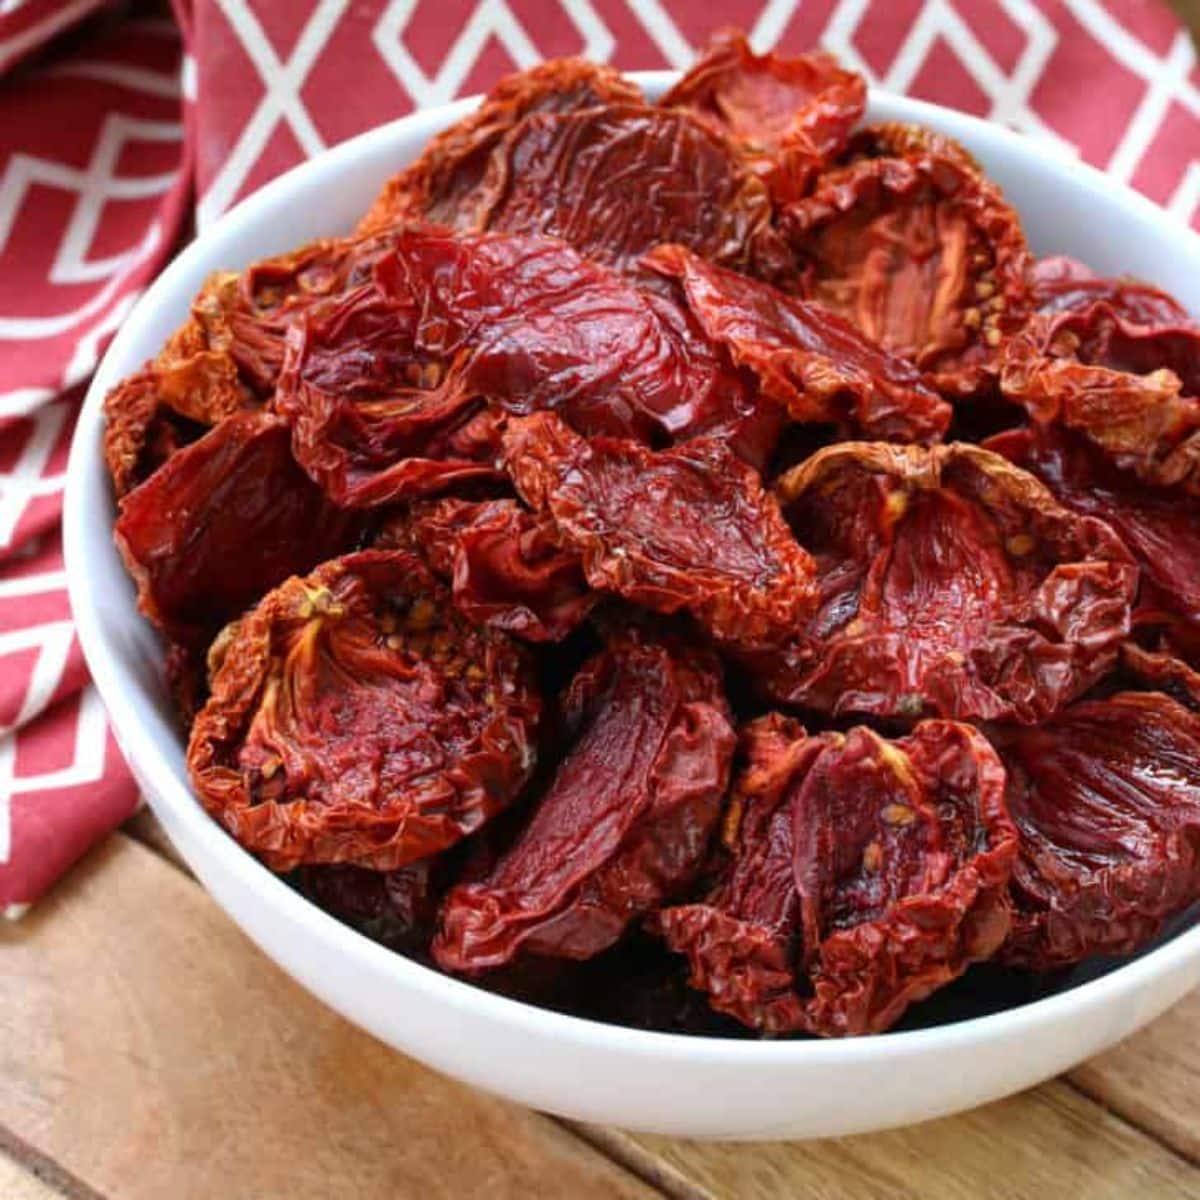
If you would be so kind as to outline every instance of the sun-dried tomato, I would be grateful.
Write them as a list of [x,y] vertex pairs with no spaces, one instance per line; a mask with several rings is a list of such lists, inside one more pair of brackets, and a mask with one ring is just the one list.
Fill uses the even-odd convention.
[[204,806],[238,841],[279,872],[310,863],[348,863],[388,871],[437,853],[480,827],[515,798],[533,771],[539,702],[524,655],[505,635],[471,628],[456,614],[445,592],[416,556],[398,551],[364,551],[327,562],[306,577],[290,577],[238,623],[211,682],[211,697],[194,724],[187,757],[191,777]]
[[487,441],[476,438],[478,420],[486,418],[482,400],[463,384],[462,372],[452,363],[446,368],[436,356],[422,355],[414,341],[415,319],[366,285],[308,313],[288,334],[288,351],[273,405],[293,429],[293,453],[310,476],[339,504],[351,507],[371,507],[436,492],[463,481],[497,478]]
[[293,252],[256,262],[241,272],[218,272],[210,277],[193,301],[189,318],[170,338],[161,353],[140,372],[116,387],[106,399],[105,455],[118,497],[140,482],[177,449],[237,410],[259,406],[272,395],[284,353],[284,341],[288,324],[311,304],[369,277],[371,261],[389,244],[386,234],[366,239],[325,239]]
[[638,104],[644,100],[641,90],[612,68],[575,58],[554,59],[502,79],[470,115],[433,138],[416,161],[389,180],[358,228],[367,233],[399,222],[424,220],[453,225],[458,224],[461,208],[482,181],[492,153],[508,131],[531,113],[566,112],[609,104]]
[[1137,573],[1124,547],[1104,523],[1063,508],[1037,479],[982,448],[960,443],[926,448],[878,443],[842,443],[821,451],[780,479],[776,489],[799,540],[815,557],[820,598],[817,613],[780,652],[751,659],[758,683],[776,700],[834,713],[1036,721],[1064,706],[1111,665],[1128,630]]
[[[551,408],[581,432],[629,436],[654,443],[705,433],[733,435],[758,421],[760,404],[743,379],[668,300],[642,292],[613,271],[585,259],[559,240],[500,234],[456,235],[412,228],[398,236],[395,251],[380,262],[376,271],[380,294],[397,309],[411,315],[411,341],[417,352],[439,362],[453,362],[464,389],[519,414]],[[770,445],[770,429],[764,438],[750,438],[754,446]]]
[[1035,288],[1046,305],[1004,349],[1000,382],[1004,397],[1025,407],[1034,422],[1056,424],[1083,434],[1116,465],[1133,471],[1148,482],[1170,486],[1178,483],[1200,492],[1200,331],[1170,299],[1157,290],[1130,282],[1080,277],[1071,266],[1052,276],[1045,270],[1040,284],[1035,270]]
[[423,859],[391,871],[377,871],[349,865],[322,865],[301,867],[290,876],[288,882],[320,907],[373,940],[401,952],[420,955],[427,949],[436,925],[438,905],[445,889],[444,870],[446,855],[430,859]]
[[1119,321],[1152,329],[1185,328],[1193,323],[1187,311],[1168,294],[1153,286],[1133,279],[1097,277],[1086,265],[1066,256],[1054,256],[1036,261],[1029,272],[1033,311],[1046,315],[1084,311],[1097,302],[1105,303]]
[[444,905],[432,955],[443,969],[462,972],[501,967],[524,955],[586,960],[613,944],[633,920],[675,895],[695,877],[725,797],[735,740],[715,659],[698,648],[630,636],[619,640],[588,662],[572,682],[563,701],[563,722],[569,745],[549,785],[534,803],[528,822],[485,879],[454,888]]
[[996,435],[984,445],[1037,476],[1067,508],[1109,524],[1136,559],[1143,573],[1143,604],[1148,582],[1153,588],[1155,605],[1200,629],[1200,509],[1195,498],[1179,489],[1148,486],[1130,473],[1118,470],[1083,439],[1054,428],[1034,427]]
[[815,594],[812,559],[794,540],[775,502],[755,472],[715,439],[698,438],[664,451],[652,451],[629,440],[580,437],[550,413],[511,422],[503,444],[509,471],[524,500],[536,511],[553,517],[561,544],[579,553],[588,583],[661,613],[688,610],[713,637],[744,646],[772,645],[788,634],[811,610]]
[[1040,727],[992,731],[1008,771],[1008,805],[1020,832],[1020,853],[1011,884],[1015,912],[1012,932],[1000,956],[1007,963],[1040,970],[1070,965],[1092,954],[1130,954],[1155,935],[1164,919],[1200,895],[1200,718],[1162,693],[1124,692],[1103,700],[1079,702]]
[[461,204],[458,228],[558,237],[587,257],[622,269],[634,267],[639,257],[660,242],[681,242],[709,259],[771,277],[787,273],[793,265],[786,244],[773,226],[771,199],[761,179],[743,169],[726,142],[689,114],[641,105],[613,105],[563,113],[543,113],[527,117],[508,134],[490,159],[484,180],[468,202]]
[[1131,640],[1122,646],[1119,667],[1112,678],[1121,681],[1131,680],[1137,690],[1149,690],[1165,694],[1192,711],[1200,712],[1200,672],[1178,656],[1169,635],[1160,638],[1158,646],[1148,647]]
[[292,573],[304,571],[348,546],[357,532],[355,518],[333,507],[291,458],[287,425],[277,417],[254,411],[231,415],[196,442],[176,454],[149,479],[121,499],[114,532],[117,544],[139,589],[138,607],[148,618],[175,639],[192,646]]
[[950,422],[951,406],[923,384],[919,373],[909,362],[884,352],[845,321],[818,305],[796,299],[763,282],[716,267],[679,245],[664,245],[642,259],[647,267],[677,281],[684,301],[711,342],[724,346],[734,361],[753,372],[763,393],[784,407],[793,421],[842,423],[859,435],[885,440],[929,442],[939,440]]
[[569,635],[587,616],[599,596],[588,588],[578,554],[559,546],[553,518],[533,514],[511,499],[476,501],[449,498],[417,505],[383,529],[373,545],[406,545],[418,550],[436,574],[451,583],[455,606],[473,623],[499,629],[533,642],[557,642]]
[[911,359],[941,390],[954,395],[974,394],[993,372],[1001,343],[1022,325],[1028,309],[1027,270],[1029,258],[1020,222],[995,185],[957,158],[931,151],[861,159],[821,175],[812,195],[785,208],[781,221],[801,265],[798,281],[803,294],[841,314],[888,351]]
[[116,386],[105,397],[104,457],[118,499],[146,480],[175,453],[225,417],[255,405],[251,394],[238,380],[235,367],[227,355],[204,350],[184,354],[183,345],[195,332],[184,326],[155,360]]
[[968,170],[981,174],[982,168],[972,154],[957,140],[937,130],[912,123],[893,121],[869,125],[857,131],[849,141],[845,156],[847,163],[862,158],[901,157],[930,155],[949,160]]
[[753,1028],[772,1033],[807,1031],[832,1036],[884,1031],[912,1004],[962,974],[969,964],[991,957],[1009,932],[1007,885],[1017,851],[1016,832],[1004,804],[1004,771],[994,749],[970,726],[941,721],[922,721],[910,736],[889,742],[865,727],[809,737],[796,722],[773,714],[754,723],[743,733],[748,765],[736,781],[724,835],[733,859],[727,875],[703,902],[665,909],[657,919],[669,947],[688,956],[693,985],[707,992],[713,1006]]
[[729,139],[749,166],[766,181],[777,204],[802,196],[812,177],[842,150],[852,129],[865,111],[866,85],[861,75],[841,67],[833,57],[822,52],[787,57],[771,54],[756,55],[745,37],[734,30],[719,33],[708,50],[659,101],[662,106],[689,110]]

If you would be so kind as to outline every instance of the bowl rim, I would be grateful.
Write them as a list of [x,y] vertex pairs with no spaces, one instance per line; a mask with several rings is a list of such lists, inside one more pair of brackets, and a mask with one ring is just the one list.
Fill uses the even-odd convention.
[[[68,460],[63,507],[63,553],[70,602],[83,654],[123,753],[185,832],[281,919],[338,956],[351,958],[373,974],[389,976],[408,993],[533,1033],[645,1058],[782,1068],[802,1062],[830,1064],[883,1057],[901,1061],[931,1049],[956,1050],[1033,1035],[1069,1017],[1119,1004],[1200,955],[1200,923],[1100,976],[1051,995],[993,1013],[914,1030],[898,1030],[858,1038],[776,1040],[673,1033],[632,1028],[568,1014],[503,996],[463,979],[444,974],[377,943],[337,919],[294,890],[237,843],[205,813],[139,714],[137,691],[110,640],[86,571],[92,547],[85,533],[86,477],[101,447],[103,395],[124,371],[115,366],[138,340],[141,319],[205,258],[210,240],[237,227],[250,228],[304,176],[334,171],[374,148],[386,145],[401,128],[422,122],[439,129],[476,107],[479,95],[419,110],[361,133],[276,177],[228,211],[176,255],[136,302],[98,366],[77,419]],[[1173,221],[1180,239],[1200,263],[1200,236],[1148,199],[1088,165],[993,122],[872,87],[868,98],[912,121],[935,125],[977,148],[985,142],[1040,161],[1039,169],[1088,192],[1103,192],[1107,201],[1142,221]],[[625,73],[653,95],[680,77],[676,70]]]

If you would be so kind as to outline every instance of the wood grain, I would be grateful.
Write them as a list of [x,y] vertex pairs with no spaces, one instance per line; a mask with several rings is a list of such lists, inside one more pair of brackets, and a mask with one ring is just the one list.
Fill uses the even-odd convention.
[[803,1197],[807,1200],[894,1200],[898,1197],[947,1200],[1026,1200],[1030,1197],[1099,1200],[1153,1200],[1160,1197],[1200,1196],[1200,1172],[1066,1085],[1055,1082],[1016,1097],[951,1118],[879,1134],[809,1142],[746,1144],[690,1142],[587,1126],[580,1133],[679,1200],[715,1200],[733,1196],[746,1198]]
[[654,1193],[552,1121],[457,1085],[384,1048],[308,996],[258,953],[194,882],[119,833],[94,852],[24,922],[0,930],[0,1126],[111,1200],[356,1197],[601,1197],[643,1200]]
[[1194,1162],[1200,1163],[1200,992],[1193,992],[1164,1016],[1108,1052],[1072,1071],[1067,1078],[1079,1089],[1153,1135]]

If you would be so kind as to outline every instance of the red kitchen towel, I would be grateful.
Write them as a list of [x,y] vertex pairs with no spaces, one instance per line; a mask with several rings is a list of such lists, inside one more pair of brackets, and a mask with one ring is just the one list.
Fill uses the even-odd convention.
[[[193,222],[201,230],[248,193],[292,164],[374,124],[490,86],[503,73],[554,55],[581,54],[629,69],[685,66],[709,34],[715,8],[705,0],[176,0],[173,10],[92,0],[0,0],[0,811],[0,910],[17,916],[97,838],[130,813],[138,800],[81,661],[65,596],[59,521],[65,455],[82,387],[112,331]],[[1190,37],[1160,0],[726,0],[718,20],[747,28],[755,45],[797,51],[821,43],[878,85],[1005,122],[1098,165],[1200,228],[1200,74]]]

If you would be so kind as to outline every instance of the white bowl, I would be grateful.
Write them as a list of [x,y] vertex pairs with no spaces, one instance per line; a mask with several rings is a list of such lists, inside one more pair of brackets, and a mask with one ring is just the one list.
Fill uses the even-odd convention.
[[[265,186],[183,251],[136,306],[95,375],[74,436],[65,499],[65,547],[70,593],[82,646],[126,759],[169,837],[217,901],[267,954],[324,1002],[383,1041],[445,1073],[534,1107],[574,1118],[678,1135],[753,1138],[842,1135],[935,1117],[1003,1096],[1041,1081],[1104,1049],[1161,1013],[1200,980],[1200,927],[1190,928],[1146,955],[1070,990],[1000,1013],[931,1028],[842,1041],[750,1041],[668,1035],[605,1025],[532,1007],[446,977],[386,950],[333,919],[273,876],[206,816],[193,797],[163,680],[162,646],[134,608],[134,591],[112,543],[113,505],[101,455],[102,398],[110,387],[153,355],[187,312],[190,299],[211,269],[240,265],[352,226],[386,177],[417,154],[430,136],[468,112],[473,100],[414,114],[346,142]],[[920,122],[952,134],[971,149],[1021,213],[1035,251],[1072,253],[1104,274],[1130,273],[1157,283],[1200,312],[1200,240],[1148,201],[1085,166],[1058,158],[1046,146],[973,118],[898,96],[872,93],[869,118]],[[634,76],[651,95],[660,94],[675,76],[664,72]]]

